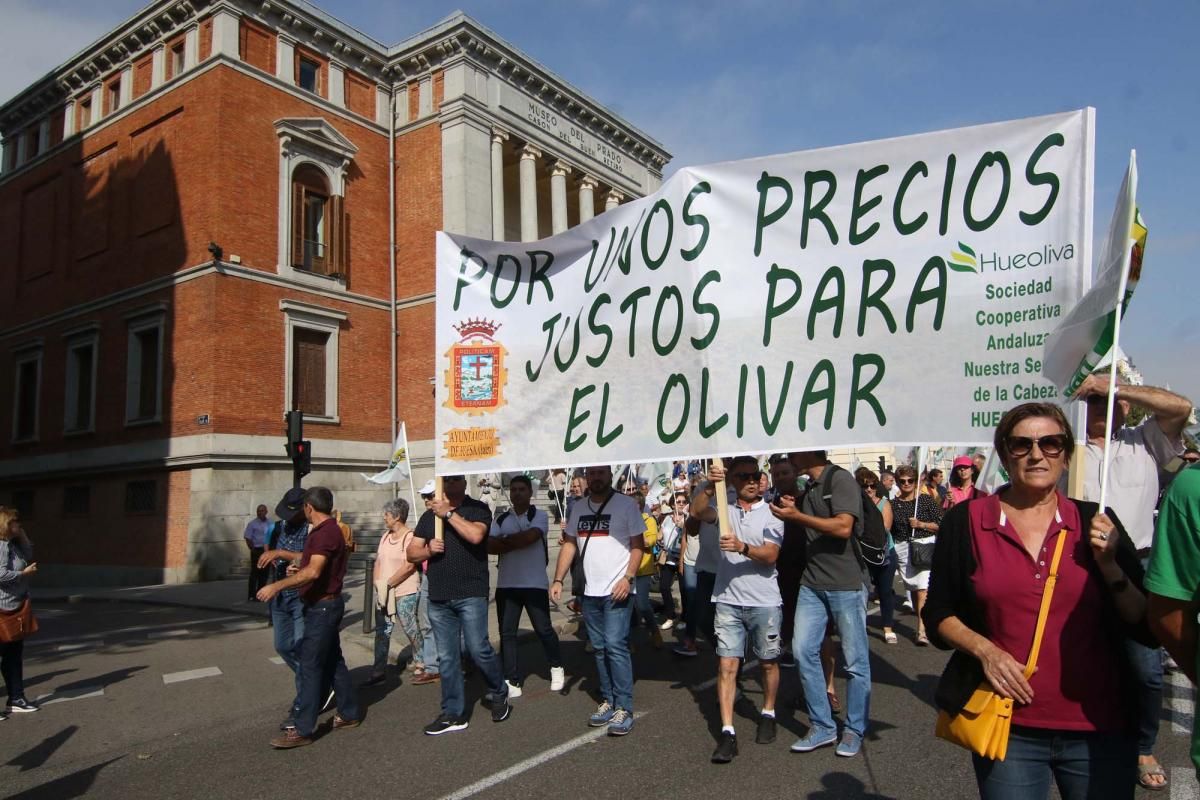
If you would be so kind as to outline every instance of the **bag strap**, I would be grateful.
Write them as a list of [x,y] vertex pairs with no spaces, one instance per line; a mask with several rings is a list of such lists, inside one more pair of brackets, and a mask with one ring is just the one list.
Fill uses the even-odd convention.
[[1033,674],[1035,670],[1053,593],[1058,575],[1058,570],[1065,542],[1068,537],[1068,530],[1064,527],[1059,534],[1050,570],[1043,593],[1034,639],[1023,675],[1027,681]]

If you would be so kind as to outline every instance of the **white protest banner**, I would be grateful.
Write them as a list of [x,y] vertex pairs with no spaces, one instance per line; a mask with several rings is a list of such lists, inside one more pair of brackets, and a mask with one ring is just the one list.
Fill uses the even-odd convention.
[[1086,378],[1097,369],[1116,343],[1119,304],[1124,314],[1140,276],[1147,232],[1136,206],[1137,171],[1135,154],[1131,153],[1128,168],[1119,192],[1107,236],[1101,251],[1095,282],[1074,308],[1060,322],[1045,345],[1043,375],[1062,389],[1065,397],[1071,397]]
[[493,242],[439,232],[437,239],[437,360],[436,470],[445,473],[607,464],[875,443],[945,442],[960,445],[986,444],[1003,411],[1020,401],[1058,398],[1058,390],[1042,378],[1041,350],[1048,332],[1079,298],[1090,257],[1094,111],[1083,111],[680,170],[658,191],[539,243]]

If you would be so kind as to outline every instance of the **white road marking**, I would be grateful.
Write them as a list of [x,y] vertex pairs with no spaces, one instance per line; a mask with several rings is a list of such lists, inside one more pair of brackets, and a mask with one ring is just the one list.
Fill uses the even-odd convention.
[[1184,674],[1179,671],[1164,675],[1163,696],[1164,705],[1168,711],[1168,715],[1171,721],[1172,732],[1178,735],[1190,735],[1195,713],[1195,691]]
[[206,667],[203,668],[164,674],[162,678],[164,684],[170,684],[208,677],[219,676],[223,674],[219,667]]
[[[524,772],[533,769],[573,750],[607,736],[607,727],[600,727],[505,769],[442,797],[440,800],[463,800],[493,787]],[[648,712],[637,712],[634,716],[635,720],[641,720]]]
[[105,643],[101,640],[94,640],[85,642],[59,645],[55,648],[59,652],[67,652],[83,650],[94,648],[103,647]]
[[[107,636],[112,637],[129,634],[145,633],[167,629],[178,629],[180,623],[165,623],[154,625],[134,626],[102,632],[93,636]],[[74,635],[51,638],[43,638],[39,637],[31,641],[31,645],[43,646],[68,642],[76,642],[93,640],[89,635]],[[188,624],[197,625],[208,625],[245,619],[244,615],[232,615],[191,622]]]
[[267,659],[273,664],[278,665],[284,665],[285,663],[284,659],[280,656],[274,656]]
[[1169,781],[1170,787],[1170,800],[1200,800],[1200,784],[1198,784],[1194,768],[1171,768]]
[[155,633],[154,636],[161,638],[165,638],[182,637],[191,635],[191,631],[187,629],[172,629]]
[[[692,687],[692,691],[699,692],[706,691],[716,686],[718,678],[714,677]],[[743,666],[743,672],[748,671],[758,666],[759,662],[756,660],[747,661]]]
[[35,698],[35,703],[42,706],[82,699],[104,696],[105,692],[104,687],[80,687],[80,688],[63,692],[53,692],[42,695]]

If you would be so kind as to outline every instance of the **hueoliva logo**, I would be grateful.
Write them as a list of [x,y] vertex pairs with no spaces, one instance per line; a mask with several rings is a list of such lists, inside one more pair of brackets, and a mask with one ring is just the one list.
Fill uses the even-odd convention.
[[969,246],[959,240],[958,245],[958,249],[951,252],[948,262],[948,266],[954,271],[971,273],[979,273],[979,268],[975,251]]

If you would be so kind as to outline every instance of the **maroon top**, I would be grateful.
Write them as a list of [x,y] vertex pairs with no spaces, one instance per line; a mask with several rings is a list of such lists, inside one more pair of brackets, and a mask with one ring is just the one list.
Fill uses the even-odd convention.
[[1029,706],[1016,705],[1012,724],[1045,729],[1110,732],[1124,729],[1120,693],[1119,665],[1104,633],[1105,586],[1081,529],[1078,507],[1059,492],[1056,517],[1047,530],[1036,560],[1030,557],[1011,522],[1003,516],[998,495],[982,498],[969,505],[973,551],[978,567],[971,578],[992,642],[1025,664],[1032,645],[1044,587],[1060,532],[1067,537],[1034,675],[1029,680],[1035,697]]
[[311,530],[306,540],[300,565],[301,569],[308,565],[313,555],[324,555],[326,560],[318,577],[303,590],[302,599],[305,604],[311,605],[326,595],[341,593],[348,559],[348,552],[340,528],[334,518],[328,518]]

